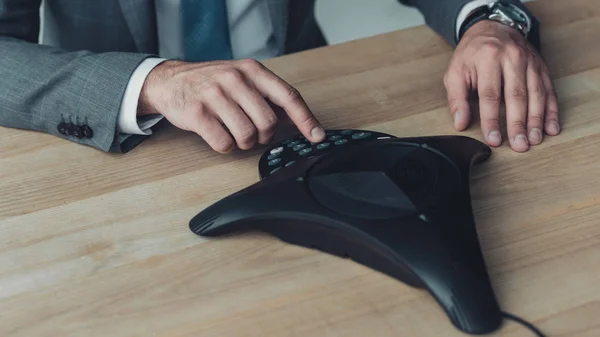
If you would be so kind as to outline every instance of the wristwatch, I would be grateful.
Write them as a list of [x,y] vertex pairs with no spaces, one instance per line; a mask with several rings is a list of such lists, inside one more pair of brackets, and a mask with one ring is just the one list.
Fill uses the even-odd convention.
[[489,20],[496,21],[500,23],[514,28],[520,32],[527,39],[532,29],[532,20],[526,12],[514,4],[500,1],[496,1],[484,6],[478,8],[474,10],[469,14],[459,30],[458,42],[469,28],[475,24],[483,20]]

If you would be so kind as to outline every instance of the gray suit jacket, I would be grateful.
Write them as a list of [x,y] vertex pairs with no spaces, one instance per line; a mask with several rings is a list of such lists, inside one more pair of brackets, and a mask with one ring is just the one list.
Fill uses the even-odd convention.
[[[145,58],[156,56],[158,48],[154,5],[152,0],[46,0],[42,9],[45,21],[43,45],[38,44],[41,0],[0,0],[0,102],[0,124],[4,126],[45,132],[105,151],[126,152],[141,142],[145,136],[132,136],[124,139],[117,134],[117,119],[122,99],[131,74]],[[325,41],[314,17],[314,0],[268,0],[275,29],[275,38],[281,55],[324,45]],[[468,0],[399,0],[404,3],[415,6],[424,14],[427,23],[454,46],[454,22],[459,10]],[[61,122],[87,126],[93,131],[93,136],[79,138],[72,134],[66,135],[58,131]],[[507,0],[514,3],[519,0]]]

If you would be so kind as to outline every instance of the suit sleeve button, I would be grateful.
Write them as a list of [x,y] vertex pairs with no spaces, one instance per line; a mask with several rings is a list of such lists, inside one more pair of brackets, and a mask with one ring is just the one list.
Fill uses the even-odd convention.
[[83,138],[83,132],[81,127],[76,125],[73,125],[72,128],[72,135],[76,137],[77,138]]
[[61,134],[66,135],[66,130],[67,126],[66,123],[62,122],[60,123],[59,123],[57,127],[57,131]]
[[83,135],[86,138],[92,138],[93,136],[93,132],[91,128],[87,125],[84,125],[81,127]]
[[74,124],[70,123],[66,123],[65,128],[65,134],[72,137],[73,133]]

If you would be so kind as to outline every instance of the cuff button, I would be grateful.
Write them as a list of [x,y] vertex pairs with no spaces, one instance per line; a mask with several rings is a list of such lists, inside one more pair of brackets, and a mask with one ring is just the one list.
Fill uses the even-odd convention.
[[66,123],[62,122],[60,123],[59,123],[57,127],[57,131],[61,134],[66,135],[67,131],[67,127]]
[[72,134],[77,138],[83,138],[83,132],[81,127],[76,125],[75,124],[72,128]]
[[84,125],[81,127],[83,135],[86,138],[92,138],[93,136],[93,132],[91,128],[87,125]]

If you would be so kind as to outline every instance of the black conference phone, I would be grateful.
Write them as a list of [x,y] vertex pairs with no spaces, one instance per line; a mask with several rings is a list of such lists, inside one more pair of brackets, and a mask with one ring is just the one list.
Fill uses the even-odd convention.
[[446,312],[451,321],[458,329],[471,334],[491,333],[500,326],[503,316],[492,289],[480,247],[470,201],[469,179],[472,165],[488,158],[492,152],[488,146],[474,139],[458,136],[441,136],[402,138],[366,130],[329,130],[325,141],[314,145],[300,135],[271,146],[259,160],[259,182],[209,206],[190,221],[190,229],[200,236],[218,236],[235,232],[257,230],[270,233],[288,243],[316,249],[353,260],[412,286],[427,289]]

